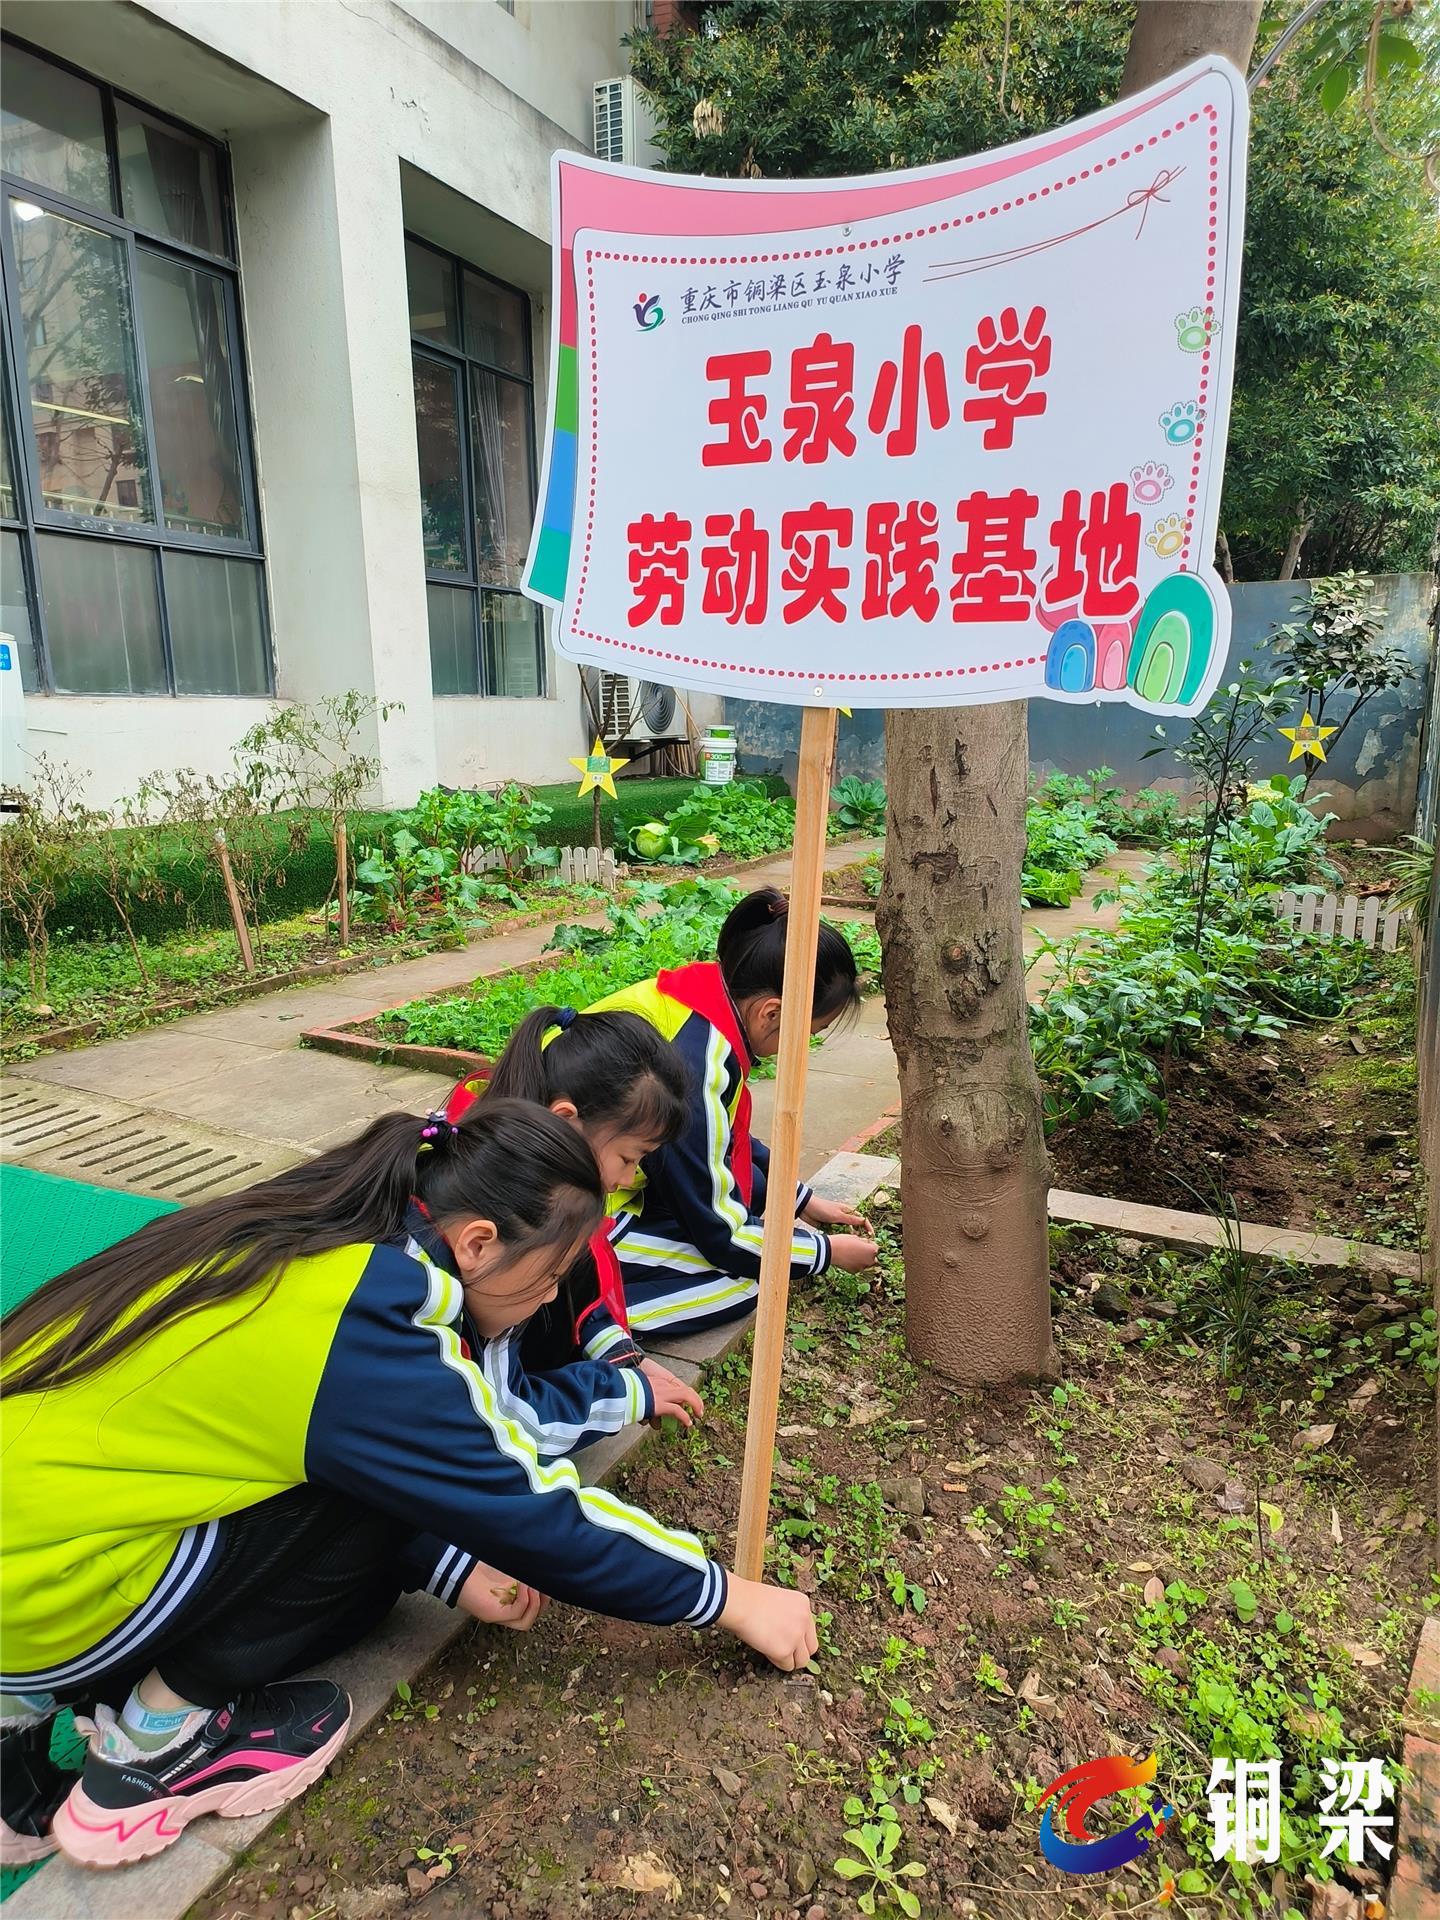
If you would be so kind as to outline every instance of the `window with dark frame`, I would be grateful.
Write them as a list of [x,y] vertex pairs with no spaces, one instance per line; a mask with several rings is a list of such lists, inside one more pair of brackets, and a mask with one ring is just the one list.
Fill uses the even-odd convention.
[[542,611],[519,591],[535,504],[534,407],[530,303],[525,295],[427,242],[407,235],[406,248],[433,693],[534,699],[547,693]]
[[16,638],[26,690],[83,694],[266,695],[273,687],[258,508],[241,356],[238,287],[225,155],[221,145],[33,48],[5,37],[0,107],[0,251],[4,296],[4,365],[0,417],[0,626]]

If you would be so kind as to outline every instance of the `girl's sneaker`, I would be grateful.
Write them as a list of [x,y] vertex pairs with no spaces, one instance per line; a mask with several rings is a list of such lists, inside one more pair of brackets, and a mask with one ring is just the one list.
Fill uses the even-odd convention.
[[190,1820],[206,1813],[235,1818],[271,1811],[295,1798],[320,1776],[342,1746],[352,1713],[348,1695],[331,1681],[317,1680],[268,1686],[245,1694],[209,1715],[194,1733],[155,1753],[142,1753],[119,1728],[108,1708],[97,1708],[96,1723],[104,1738],[90,1750],[80,1779],[54,1817],[54,1836],[66,1856],[84,1867],[109,1868],[145,1858],[174,1843]]
[[43,1859],[55,1852],[57,1844],[51,1830],[54,1814],[76,1782],[76,1772],[58,1767],[50,1757],[54,1715],[4,1734],[0,1742],[0,1867],[22,1867]]

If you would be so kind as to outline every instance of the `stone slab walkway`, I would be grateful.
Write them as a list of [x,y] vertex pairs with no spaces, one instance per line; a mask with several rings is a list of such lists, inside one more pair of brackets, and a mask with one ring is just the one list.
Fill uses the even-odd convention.
[[[450,1078],[354,1060],[299,1047],[303,1028],[357,1021],[408,998],[465,986],[478,975],[540,958],[553,928],[529,927],[362,974],[343,976],[185,1018],[138,1034],[28,1061],[6,1071],[9,1088],[54,1087],[57,1100],[74,1109],[87,1095],[121,1103],[156,1126],[234,1136],[263,1151],[267,1162],[325,1150],[382,1113],[401,1106],[422,1113],[445,1097]],[[856,1022],[812,1054],[802,1166],[806,1176],[899,1097],[882,999],[868,1000]],[[1152,855],[1124,848],[1088,877],[1083,894],[1067,909],[1035,909],[1026,914],[1026,949],[1114,920],[1114,907],[1094,909],[1093,896],[1121,876],[1138,874]],[[790,862],[784,857],[748,869],[740,878],[748,885],[787,884]],[[847,866],[879,847],[879,841],[849,841],[826,849],[827,868]],[[758,1082],[755,1089],[756,1124],[763,1137],[773,1108],[773,1083]],[[1045,960],[1031,973],[1031,996],[1041,988]],[[6,1140],[5,1157],[25,1162],[26,1156]],[[848,917],[870,920],[870,912],[855,908]],[[598,913],[584,917],[586,924],[602,924]]]

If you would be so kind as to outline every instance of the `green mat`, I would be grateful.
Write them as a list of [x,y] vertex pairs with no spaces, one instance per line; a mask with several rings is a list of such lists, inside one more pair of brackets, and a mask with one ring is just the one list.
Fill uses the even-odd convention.
[[[176,1210],[172,1203],[89,1185],[0,1163],[0,1312],[9,1311],[48,1279],[132,1233],[157,1216]],[[57,1764],[78,1771],[85,1748],[68,1711],[57,1716],[52,1733],[51,1753]],[[28,1867],[0,1869],[0,1902],[45,1864],[41,1862]]]
[[48,1279],[131,1234],[152,1219],[176,1209],[173,1203],[88,1185],[6,1164],[0,1164],[0,1311],[8,1311]]

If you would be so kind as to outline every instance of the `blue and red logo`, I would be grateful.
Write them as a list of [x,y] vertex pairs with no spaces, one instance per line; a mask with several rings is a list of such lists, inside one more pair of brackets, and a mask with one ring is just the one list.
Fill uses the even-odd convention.
[[[1151,1807],[1120,1832],[1097,1837],[1085,1826],[1085,1815],[1095,1803],[1125,1790],[1146,1786],[1156,1777],[1157,1763],[1154,1753],[1142,1762],[1121,1756],[1104,1757],[1084,1763],[1059,1776],[1045,1790],[1039,1804],[1045,1808],[1040,1830],[1041,1851],[1051,1864],[1068,1873],[1087,1874],[1112,1870],[1133,1861],[1149,1849],[1175,1811],[1157,1795],[1150,1795]],[[1057,1831],[1053,1815],[1060,1808],[1068,1838]]]
[[643,330],[650,331],[663,324],[665,316],[663,309],[659,306],[659,296],[647,296],[643,292],[637,297],[633,308],[638,326]]

